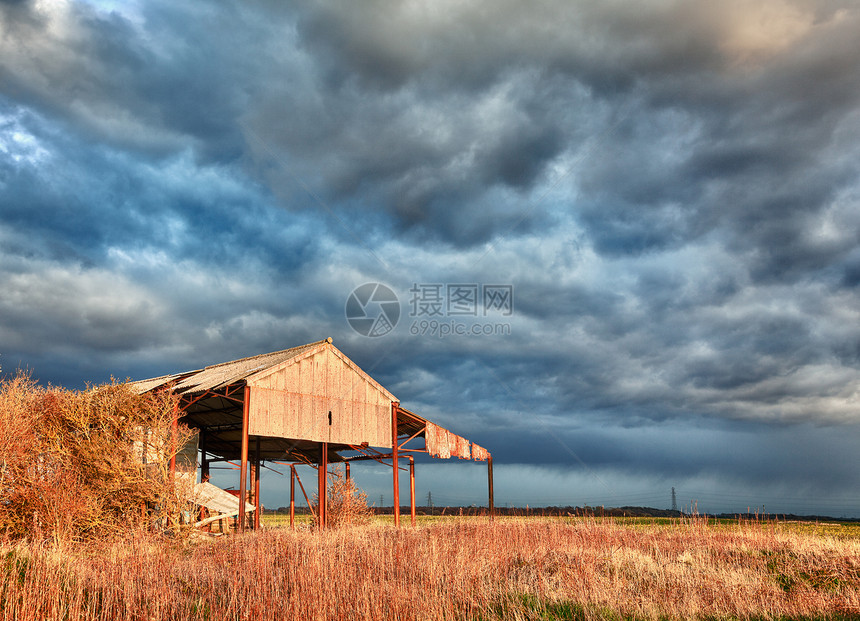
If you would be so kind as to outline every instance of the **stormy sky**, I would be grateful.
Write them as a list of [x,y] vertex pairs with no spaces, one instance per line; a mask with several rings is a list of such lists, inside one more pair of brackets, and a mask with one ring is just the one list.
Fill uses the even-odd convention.
[[[76,388],[113,377],[141,379],[333,337],[336,345],[414,410],[491,449],[495,459],[497,505],[647,505],[668,509],[675,486],[679,505],[710,512],[755,510],[860,516],[860,67],[860,4],[837,0],[390,2],[214,2],[4,0],[0,2],[0,366],[5,374],[26,367],[41,381]],[[417,493],[439,505],[485,503],[485,468],[470,463],[421,462]],[[346,318],[349,293],[365,283],[384,283],[400,300],[399,321],[365,337]],[[357,472],[372,501],[390,501],[389,470],[364,465]],[[283,478],[266,473],[263,502],[284,504]],[[386,307],[372,300],[358,304],[370,318],[386,315]]]

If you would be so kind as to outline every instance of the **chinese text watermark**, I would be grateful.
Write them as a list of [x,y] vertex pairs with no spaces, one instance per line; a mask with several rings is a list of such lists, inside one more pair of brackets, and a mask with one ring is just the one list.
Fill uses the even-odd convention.
[[[408,329],[412,336],[435,336],[441,338],[452,336],[494,336],[511,334],[511,323],[499,321],[514,314],[514,290],[512,284],[448,283],[416,283],[409,290],[409,315],[412,320]],[[367,283],[354,289],[347,298],[346,317],[353,329],[360,334],[371,337],[383,336],[394,330],[400,317],[400,301],[391,288],[380,283]]]

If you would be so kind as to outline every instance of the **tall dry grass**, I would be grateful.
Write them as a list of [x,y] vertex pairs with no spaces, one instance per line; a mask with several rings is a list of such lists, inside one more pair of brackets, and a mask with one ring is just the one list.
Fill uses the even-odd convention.
[[464,519],[456,522],[402,530],[374,525],[319,532],[272,530],[194,546],[171,546],[143,539],[86,550],[18,545],[4,548],[0,563],[0,618],[7,620],[66,619],[70,620],[251,619],[748,619],[857,618],[860,614],[860,540],[838,540],[761,524],[714,527],[697,520],[665,526],[645,526],[589,519],[562,522],[540,519],[497,522]]

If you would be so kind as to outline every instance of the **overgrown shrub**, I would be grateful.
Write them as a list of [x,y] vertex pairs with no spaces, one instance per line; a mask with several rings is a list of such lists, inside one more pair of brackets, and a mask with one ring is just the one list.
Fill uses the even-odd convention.
[[[369,523],[372,517],[372,511],[367,502],[367,494],[356,486],[353,480],[344,476],[343,469],[339,465],[334,472],[328,474],[328,485],[326,511],[326,526],[331,527],[336,527]],[[319,499],[316,493],[313,498],[316,514],[318,516]]]
[[11,538],[49,539],[60,541],[104,538],[156,524],[179,528],[170,516],[179,514],[183,500],[177,493],[169,472],[170,456],[187,440],[189,429],[172,427],[177,398],[168,393],[137,395],[127,384],[113,383],[78,391],[38,386],[27,374],[20,373],[0,381],[0,497],[0,532]]

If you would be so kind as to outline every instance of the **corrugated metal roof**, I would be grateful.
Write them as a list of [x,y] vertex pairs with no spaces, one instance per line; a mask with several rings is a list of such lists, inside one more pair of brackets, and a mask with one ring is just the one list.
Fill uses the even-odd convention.
[[398,414],[397,418],[398,426],[398,430],[400,434],[411,435],[422,432],[428,422],[428,420],[413,412],[402,407],[398,407]]
[[173,391],[177,394],[193,394],[220,388],[234,384],[252,375],[331,342],[331,338],[284,350],[249,357],[208,366],[202,369],[131,382],[130,385],[141,394],[158,388],[173,384]]
[[139,393],[142,394],[159,387],[178,381],[187,375],[200,372],[202,370],[197,370],[195,371],[166,375],[154,378],[130,382],[129,385]]

